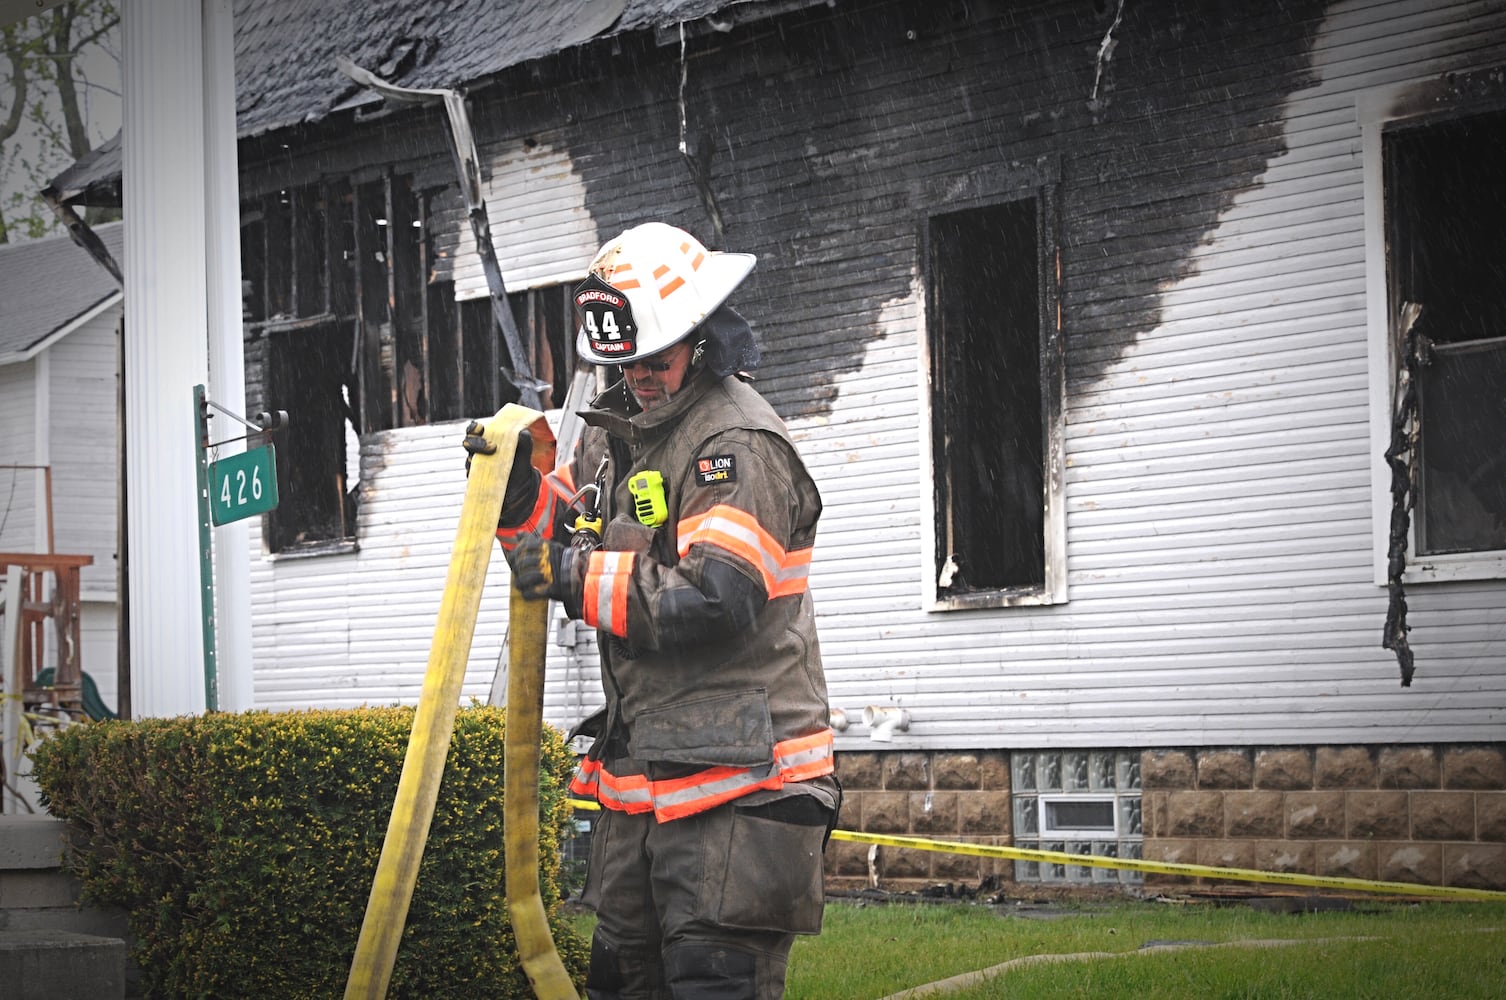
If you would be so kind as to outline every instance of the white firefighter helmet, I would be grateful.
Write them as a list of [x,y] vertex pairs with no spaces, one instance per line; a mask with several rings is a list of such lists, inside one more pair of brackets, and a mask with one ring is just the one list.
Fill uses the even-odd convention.
[[629,229],[603,246],[590,265],[588,277],[574,292],[580,324],[577,339],[577,355],[594,364],[623,364],[661,352],[682,340],[716,310],[753,269],[757,258],[752,254],[709,251],[686,231],[663,223],[647,223]]

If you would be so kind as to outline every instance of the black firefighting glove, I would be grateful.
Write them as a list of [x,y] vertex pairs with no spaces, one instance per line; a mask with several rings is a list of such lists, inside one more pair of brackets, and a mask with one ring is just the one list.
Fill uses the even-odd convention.
[[536,600],[551,599],[560,601],[571,618],[580,618],[585,574],[590,552],[563,545],[535,534],[524,534],[512,548],[503,550],[513,574],[513,583],[523,597]]
[[[528,430],[521,430],[519,434],[512,467],[510,471],[499,519],[499,526],[515,526],[527,519],[537,501],[541,475],[531,464],[532,440]],[[474,454],[493,454],[497,447],[485,441],[482,425],[473,421],[468,427],[463,445],[467,453],[465,468],[468,477]]]

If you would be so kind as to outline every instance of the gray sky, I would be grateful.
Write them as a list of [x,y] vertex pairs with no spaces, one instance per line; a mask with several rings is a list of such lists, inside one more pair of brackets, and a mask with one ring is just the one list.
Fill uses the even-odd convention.
[[[91,46],[78,63],[82,109],[92,142],[96,146],[114,135],[122,121],[120,50],[120,29],[118,25],[102,45]],[[12,193],[36,194],[38,188],[22,165],[23,160],[43,164],[47,177],[54,176],[73,162],[69,154],[49,143],[41,131],[28,123],[5,146],[0,158],[0,200],[8,206]],[[57,113],[56,90],[49,86],[48,90],[40,94],[34,89],[29,97],[46,99],[61,129],[61,116]],[[19,6],[32,7],[32,1],[1,0],[0,21],[9,21],[13,9]],[[7,115],[15,98],[8,83],[0,93],[0,119]],[[13,231],[10,236],[14,242],[25,238],[25,232]],[[13,218],[19,211],[7,207],[7,218]]]

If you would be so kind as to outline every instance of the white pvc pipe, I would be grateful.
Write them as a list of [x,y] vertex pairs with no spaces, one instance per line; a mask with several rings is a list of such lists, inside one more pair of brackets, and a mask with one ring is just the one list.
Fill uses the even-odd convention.
[[864,710],[864,723],[869,727],[871,740],[883,742],[892,741],[894,731],[907,731],[910,723],[910,717],[907,710],[895,707],[867,706]]

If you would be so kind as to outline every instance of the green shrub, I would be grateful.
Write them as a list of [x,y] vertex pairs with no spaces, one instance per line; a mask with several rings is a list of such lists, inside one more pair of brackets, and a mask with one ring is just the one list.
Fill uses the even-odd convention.
[[[48,738],[34,754],[35,776],[52,813],[67,822],[72,849],[69,864],[82,881],[87,899],[127,909],[144,987],[152,997],[338,997],[344,987],[387,827],[414,715],[411,707],[341,711],[225,714],[71,726]],[[475,707],[459,712],[437,803],[388,993],[393,997],[531,997],[517,957],[504,897],[502,710]],[[546,727],[541,778],[541,889],[562,958],[578,984],[583,978],[588,946],[557,915],[560,840],[571,820],[565,790],[573,760],[558,733]]]

